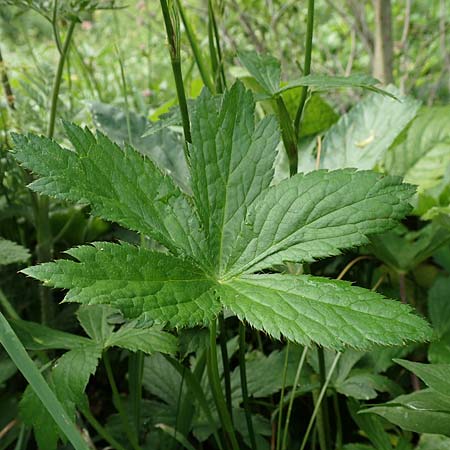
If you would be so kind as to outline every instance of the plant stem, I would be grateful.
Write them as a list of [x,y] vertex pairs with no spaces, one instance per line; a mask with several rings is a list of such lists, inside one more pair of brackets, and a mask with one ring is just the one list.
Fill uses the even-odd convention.
[[101,438],[105,440],[113,449],[118,450],[126,450],[108,431],[108,430],[101,425],[95,418],[92,414],[89,408],[81,408],[80,410],[83,415],[88,422]]
[[246,327],[241,321],[239,324],[239,363],[240,373],[241,387],[246,420],[252,450],[257,450],[256,440],[253,425],[251,413],[249,404],[248,391],[246,371],[246,363],[245,359],[246,351],[246,344],[245,335]]
[[280,450],[281,442],[282,419],[282,415],[284,403],[284,397],[288,365],[289,356],[290,344],[288,340],[286,347],[286,349],[283,372],[282,385],[280,396],[278,412],[277,438],[276,441],[276,450]]
[[231,420],[233,420],[232,407],[231,385],[231,381],[229,361],[226,339],[226,327],[224,318],[222,313],[220,314],[218,319],[219,321],[219,340],[220,344],[223,367],[225,390],[225,396],[227,405]]
[[20,318],[19,316],[4,293],[2,289],[0,289],[0,303],[8,316],[12,319],[17,320],[21,319]]
[[293,404],[298,383],[300,378],[301,372],[305,362],[308,349],[308,346],[305,346],[301,355],[298,365],[294,381],[288,406],[288,409],[286,417],[282,443],[281,449],[286,450],[287,442],[288,431]]
[[197,38],[194,30],[193,30],[180,0],[176,0],[177,6],[191,47],[194,57],[196,63],[201,77],[204,84],[209,89],[211,93],[215,93],[215,86],[211,80],[210,75],[206,67],[206,64],[199,46]]
[[298,152],[297,141],[295,131],[293,127],[291,118],[287,109],[284,101],[281,95],[276,98],[277,105],[281,131],[282,139],[289,159],[290,177],[296,174],[298,170]]
[[[303,75],[306,76],[310,74],[311,64],[312,45],[313,37],[314,15],[314,0],[308,0],[308,4],[307,27],[305,43],[304,70]],[[296,137],[298,138],[300,134],[300,128],[301,120],[307,97],[308,89],[305,85],[302,89],[301,96],[294,123]]]
[[342,421],[339,404],[338,400],[338,396],[336,392],[334,392],[333,397],[333,402],[336,419],[336,436],[335,449],[338,450],[342,450]]
[[[321,404],[321,412],[323,424],[323,436],[325,443],[325,450],[331,450],[330,435],[330,424],[328,410],[328,400],[325,395]],[[317,347],[318,358],[319,366],[319,371],[320,383],[323,388],[326,381],[326,372],[324,351],[322,347]]]
[[129,357],[128,373],[129,379],[128,379],[130,398],[130,404],[133,418],[135,423],[136,435],[139,436],[141,425],[141,412],[142,390],[142,382],[144,358],[143,352],[137,351],[138,352],[131,353]]
[[212,392],[218,413],[221,420],[222,426],[229,441],[232,450],[239,450],[239,447],[233,426],[227,409],[225,400],[223,396],[219,374],[217,362],[216,333],[217,329],[216,320],[212,320],[210,324],[210,347],[207,360],[208,374]]
[[179,32],[175,33],[168,5],[166,0],[160,0],[169,47],[169,51],[176,88],[179,105],[181,114],[185,140],[187,143],[191,143],[190,123],[186,97],[181,69],[180,52]]
[[131,129],[130,116],[129,104],[128,97],[128,92],[126,79],[124,66],[123,61],[120,50],[118,46],[116,46],[116,51],[120,68],[121,79],[122,89],[122,94],[124,98],[125,106],[126,123],[127,127],[128,141],[129,145],[133,145]]
[[[33,194],[35,222],[37,236],[37,243],[36,247],[37,259],[39,263],[46,262],[51,259],[53,252],[53,242],[49,217],[49,201],[48,197]],[[54,135],[57,107],[64,65],[69,49],[76,23],[73,19],[70,24],[61,50],[52,90],[49,121],[48,125],[47,136],[51,139]],[[46,324],[52,320],[54,313],[54,307],[50,290],[43,286],[39,286],[39,295],[41,306],[41,323]]]
[[109,356],[106,349],[103,353],[103,360],[108,380],[111,387],[113,403],[117,410],[121,419],[123,429],[129,439],[130,443],[134,450],[141,450],[138,443],[136,435],[133,432],[130,426],[128,416],[124,408],[114,377],[109,358]]
[[70,418],[53,391],[52,391],[40,372],[31,359],[15,333],[1,312],[0,313],[0,342],[16,366],[28,382],[35,393],[61,430],[76,450],[88,450],[88,446],[77,428]]
[[216,20],[214,10],[213,0],[208,0],[209,14],[209,21],[211,28],[211,35],[210,39],[214,41],[214,47],[217,54],[217,79],[219,88],[218,89],[219,93],[223,92],[226,87],[226,80],[224,68],[219,34]]
[[325,395],[332,376],[342,353],[337,353],[334,359],[331,367],[324,384],[323,385],[320,392],[311,417],[309,422],[304,436],[299,450],[304,450],[313,426],[315,420],[320,408],[320,406]]

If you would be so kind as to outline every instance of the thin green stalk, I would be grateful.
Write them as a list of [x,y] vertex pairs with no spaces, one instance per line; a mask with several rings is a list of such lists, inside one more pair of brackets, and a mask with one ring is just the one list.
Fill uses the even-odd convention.
[[52,92],[50,111],[50,115],[47,134],[48,138],[52,138],[54,134],[57,105],[62,78],[63,71],[66,58],[68,53],[74,30],[76,24],[76,20],[72,20],[69,25],[68,31],[63,44],[55,76]]
[[101,425],[95,418],[92,414],[89,408],[81,408],[81,413],[92,427],[98,434],[101,438],[105,440],[114,450],[126,450],[108,431],[108,430]]
[[223,394],[220,379],[218,367],[216,340],[216,335],[217,329],[216,320],[212,320],[210,324],[210,347],[207,359],[208,376],[217,410],[221,420],[222,426],[229,441],[232,450],[239,450],[239,447],[233,425],[231,421]]
[[[304,68],[304,71],[303,75],[306,76],[310,74],[311,64],[312,44],[313,38],[314,16],[314,0],[308,0],[308,6],[307,27],[305,43]],[[307,97],[308,93],[308,87],[303,87],[294,123],[295,133],[296,137],[298,138],[300,134],[300,128],[301,120]]]
[[[35,223],[37,235],[37,244],[36,249],[38,262],[45,262],[51,259],[53,251],[53,242],[49,218],[49,199],[44,196],[38,196],[34,193],[34,205]],[[48,138],[52,138],[54,134],[57,107],[64,66],[72,38],[76,23],[73,19],[69,25],[68,31],[61,49],[60,55],[53,85],[51,100],[49,121],[47,133]],[[39,294],[41,306],[41,320],[44,324],[48,323],[52,320],[54,313],[54,307],[50,290],[43,286],[39,286]]]
[[305,346],[302,353],[298,364],[293,386],[292,389],[289,401],[287,414],[286,417],[282,444],[281,449],[286,450],[289,424],[296,392],[302,370],[305,362],[308,349],[308,346]]
[[210,92],[215,93],[215,88],[211,78],[201,51],[198,42],[195,32],[191,26],[191,24],[187,17],[183,6],[181,0],[176,0],[177,6],[192,50],[194,57],[196,63],[201,77],[203,82]]
[[28,441],[30,436],[30,429],[26,429],[28,428],[23,424],[21,424],[18,437],[15,445],[14,450],[26,450],[26,446],[28,445]]
[[[323,428],[322,432],[326,450],[331,450],[330,426],[328,404],[328,400],[326,396],[325,396],[321,404],[321,412],[322,418]],[[319,364],[319,369],[320,385],[323,386],[326,381],[326,372],[324,351],[322,347],[317,347],[318,360]]]
[[342,420],[341,415],[338,399],[338,396],[336,392],[334,392],[333,397],[333,402],[336,420],[336,432],[335,449],[338,450],[342,450],[343,440]]
[[130,443],[134,450],[141,450],[136,436],[133,432],[130,426],[129,420],[121,399],[114,377],[109,358],[107,351],[103,351],[103,360],[106,371],[107,376],[112,392],[112,397],[114,405],[118,412],[122,422],[122,427],[128,438]]
[[227,405],[231,420],[233,421],[232,406],[231,383],[231,374],[229,362],[228,352],[226,338],[226,327],[224,318],[222,313],[220,314],[218,319],[219,321],[219,341],[221,350],[221,354],[223,367],[224,380],[225,388],[225,396]]
[[211,66],[213,75],[214,83],[216,87],[216,91],[220,93],[223,92],[223,87],[221,83],[219,68],[219,63],[214,40],[213,20],[212,16],[213,14],[211,2],[212,1],[208,0],[208,40],[210,56]]
[[278,412],[277,438],[276,439],[276,450],[281,450],[281,437],[283,408],[284,406],[284,400],[285,388],[287,376],[288,362],[289,358],[290,344],[288,340],[286,347],[286,350],[284,364],[282,382],[282,386],[280,396]]
[[1,312],[0,313],[0,342],[16,366],[28,382],[35,393],[61,430],[76,450],[88,450],[88,446],[76,426],[72,421],[52,390],[50,388],[40,372],[31,359],[22,344]]
[[282,96],[278,96],[276,100],[277,105],[281,131],[282,138],[289,160],[290,176],[296,175],[298,168],[298,152],[297,141],[295,132],[290,115],[287,109],[284,101]]
[[334,359],[329,372],[320,392],[311,417],[309,422],[299,450],[304,450],[313,426],[321,405],[323,399],[325,395],[332,376],[339,360],[341,356],[341,353],[337,353]]
[[228,87],[227,86],[224,68],[223,59],[220,41],[220,38],[218,30],[217,23],[214,10],[213,0],[209,0],[210,10],[209,8],[210,16],[210,21],[213,35],[214,39],[214,46],[217,53],[217,61],[218,65],[217,68],[218,72],[217,77],[219,77],[221,81],[220,80],[221,92]]
[[128,364],[128,380],[130,399],[130,405],[137,436],[139,436],[141,425],[141,413],[142,391],[142,383],[144,360],[144,354],[140,351],[138,351],[130,354]]
[[20,318],[16,311],[15,310],[4,293],[2,289],[0,289],[0,303],[8,317],[15,320],[19,320]]
[[125,105],[125,109],[126,121],[129,145],[133,145],[131,129],[130,116],[127,85],[124,67],[123,61],[119,47],[115,46],[119,64],[120,68],[122,94],[124,98]]
[[[170,364],[177,370],[180,375],[184,376],[187,387],[190,392],[197,401],[199,405],[209,422],[213,423],[214,421],[208,401],[200,384],[199,380],[201,380],[204,370],[206,353],[199,357],[197,365],[193,373],[188,370],[184,371],[184,366],[178,361],[170,357],[166,357]],[[219,450],[223,450],[223,448],[218,434],[216,430],[213,430],[213,435],[216,441]]]
[[176,428],[171,427],[165,424],[160,423],[162,424],[157,424],[156,427],[160,429],[164,432],[170,436],[175,440],[187,450],[195,450],[195,449],[186,438],[186,437],[181,434],[177,432]]
[[256,440],[253,425],[249,402],[248,393],[247,379],[246,372],[246,363],[245,359],[246,351],[246,346],[245,333],[246,327],[241,321],[239,324],[239,363],[240,373],[241,387],[246,420],[252,450],[257,450]]
[[175,82],[178,100],[181,114],[185,140],[187,143],[191,143],[190,123],[186,97],[183,81],[183,78],[181,69],[180,52],[179,23],[175,23],[178,27],[174,28],[168,5],[166,0],[160,0],[169,47],[169,52],[171,60],[173,74]]

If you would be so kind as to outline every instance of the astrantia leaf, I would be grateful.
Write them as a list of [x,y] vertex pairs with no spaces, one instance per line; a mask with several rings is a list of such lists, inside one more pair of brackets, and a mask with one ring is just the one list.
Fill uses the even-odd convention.
[[[366,243],[367,236],[393,227],[410,209],[408,202],[414,190],[396,177],[384,177],[373,172],[360,172],[350,169],[299,174],[272,187],[273,167],[279,135],[275,119],[267,117],[255,125],[253,95],[238,81],[220,100],[205,91],[197,100],[191,114],[192,144],[189,148],[189,163],[193,197],[184,194],[148,160],[129,147],[121,149],[99,133],[96,138],[88,131],[66,124],[66,131],[77,152],[64,149],[48,139],[35,137],[16,137],[17,158],[42,177],[31,185],[40,192],[68,200],[89,202],[96,214],[154,238],[167,247],[168,253],[157,252],[127,244],[98,243],[69,250],[68,254],[77,261],[61,260],[26,269],[25,273],[41,280],[48,285],[69,290],[65,300],[91,305],[100,304],[118,308],[126,318],[144,317],[146,321],[178,327],[200,325],[212,321],[224,306],[255,327],[275,337],[284,336],[298,343],[314,342],[339,350],[345,345],[366,348],[374,344],[389,345],[430,338],[430,330],[426,322],[413,314],[408,307],[347,283],[318,278],[270,274],[248,275],[287,261],[302,262],[339,254],[342,250]],[[134,349],[139,332],[114,331],[111,335],[106,329],[107,341],[123,332],[127,348]],[[96,333],[85,324],[86,331],[93,337]]]
[[422,340],[430,338],[430,329],[422,319],[413,314],[408,306],[388,300],[376,293],[357,287],[351,286],[349,282],[330,280],[318,277],[274,274],[270,275],[248,275],[222,284],[223,295],[221,297],[224,306],[232,311],[242,320],[246,320],[254,327],[265,331],[276,339],[283,335],[293,341],[306,344],[312,341],[329,348],[340,348],[345,345],[360,349],[369,348],[372,344],[391,345],[400,345],[410,341]]
[[275,118],[269,118],[262,120],[255,129],[254,106],[251,92],[246,90],[242,84],[238,82],[231,89],[217,110],[215,98],[205,90],[200,98],[192,122],[192,142],[191,159],[194,200],[208,239],[210,253],[216,272],[221,273],[226,265],[234,243],[234,239],[241,229],[248,208],[262,191],[269,186],[273,175],[273,165],[276,154],[276,148],[280,140]]
[[174,326],[191,326],[210,321],[219,312],[220,306],[214,291],[214,282],[197,267],[187,261],[165,254],[124,243],[120,245],[105,242],[74,248],[66,252],[79,261],[60,260],[25,269],[24,273],[40,280],[47,285],[70,290],[64,301],[74,301],[85,304],[107,304],[119,309],[128,317],[137,317],[143,313],[156,322],[168,322]]
[[30,258],[30,254],[28,250],[24,247],[12,241],[6,239],[0,238],[0,266],[5,265],[16,263],[25,262]]
[[233,275],[244,272],[252,272],[288,261],[302,262],[339,254],[341,250],[363,244],[368,242],[367,236],[391,228],[411,209],[407,201],[414,192],[412,186],[401,184],[401,179],[394,177],[383,177],[376,173],[347,169],[332,172],[316,171],[305,175],[298,174],[265,191],[249,209],[242,232],[236,240],[229,273]]
[[128,228],[149,235],[174,252],[189,255],[199,254],[198,246],[203,240],[200,228],[186,196],[177,188],[171,178],[163,174],[150,159],[144,157],[127,145],[123,150],[99,132],[96,137],[87,129],[82,129],[74,125],[65,123],[65,130],[75,149],[71,151],[46,138],[33,135],[14,135],[16,158],[26,167],[31,169],[41,177],[30,185],[34,191],[73,202],[89,203],[92,207],[92,213],[108,220],[115,221]]

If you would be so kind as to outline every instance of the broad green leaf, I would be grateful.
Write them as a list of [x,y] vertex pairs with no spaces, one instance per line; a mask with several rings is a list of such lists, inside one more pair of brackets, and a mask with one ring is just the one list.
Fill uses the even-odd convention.
[[158,327],[154,326],[150,327],[139,327],[136,323],[136,321],[131,321],[120,328],[117,332],[113,333],[107,342],[107,346],[116,346],[127,349],[131,351],[141,351],[148,354],[156,352],[171,354],[177,353],[177,339],[172,335],[163,331]]
[[335,384],[336,391],[348,397],[352,397],[356,399],[364,400],[368,400],[376,398],[380,392],[398,393],[398,387],[389,378],[382,375],[371,373],[365,370],[354,370],[349,375],[342,383]]
[[450,331],[447,331],[445,334],[439,337],[439,340],[433,340],[430,344],[428,348],[428,358],[431,363],[436,364],[450,364]]
[[419,192],[423,191],[437,185],[442,178],[450,161],[450,128],[448,119],[450,112],[450,106],[437,106],[430,108],[424,108],[410,126],[405,139],[386,154],[385,168],[388,173],[403,176],[406,181],[419,186]]
[[368,242],[367,236],[393,227],[400,218],[410,211],[408,201],[414,191],[412,187],[401,183],[399,178],[383,177],[373,172],[356,171],[348,169],[333,172],[323,171],[316,171],[305,175],[299,174],[272,187],[259,196],[249,209],[244,226],[234,245],[235,251],[231,261],[232,265],[229,269],[229,275],[259,270],[288,261],[309,262],[319,258],[338,255],[343,249],[361,245]]
[[[127,115],[123,110],[108,104],[94,102],[90,105],[95,125],[103,130],[108,137],[121,145],[127,143],[131,145],[144,155],[150,157],[160,169],[171,176],[184,191],[189,191],[189,173],[183,149],[182,135],[168,128],[169,125],[182,125],[178,105],[174,109],[178,114],[170,114],[171,121],[167,122],[162,118],[157,123],[164,123],[165,127],[156,127],[146,117],[130,111],[129,116],[130,131],[132,142],[130,143],[127,122]],[[151,137],[144,135],[146,128],[153,125]]]
[[239,52],[238,56],[240,61],[248,71],[256,80],[269,96],[273,96],[280,89],[281,71],[281,66],[279,61],[271,55],[260,55],[253,51],[248,51],[246,52]]
[[26,262],[30,258],[30,254],[28,250],[24,247],[12,241],[6,239],[0,238],[0,266],[5,265],[16,263]]
[[[401,96],[398,90],[389,86],[388,91],[400,97],[398,101],[375,93],[365,98],[340,118],[338,122],[330,128],[324,137],[320,157],[320,168],[331,169],[350,167],[361,169],[372,169],[384,159],[384,155],[395,139],[415,116],[420,106],[420,102],[409,97]],[[300,154],[299,167],[300,171],[314,170],[316,163],[316,155],[306,153]]]
[[[92,345],[81,348],[72,350],[66,353],[56,361],[55,365],[50,374],[49,382],[58,399],[62,404],[71,419],[75,421],[75,410],[76,406],[81,404],[85,401],[84,394],[85,389],[91,375],[95,372],[101,353],[101,348],[95,345]],[[51,450],[56,449],[60,433],[56,424],[39,399],[29,386],[25,391],[20,404],[20,413],[22,418],[25,423],[33,427],[36,438],[40,449]]]
[[380,406],[371,407],[363,412],[368,413],[375,413],[406,430],[421,433],[441,434],[450,437],[450,399],[446,401],[442,398],[443,396],[429,389],[426,389],[409,394],[400,396],[392,401]]
[[31,169],[41,177],[29,186],[37,192],[70,201],[91,204],[93,214],[118,223],[128,228],[151,236],[173,252],[194,255],[198,254],[198,246],[202,241],[200,228],[186,196],[176,187],[171,178],[164,176],[151,160],[142,156],[130,147],[126,146],[123,150],[99,132],[96,137],[88,130],[65,123],[65,131],[76,151],[71,151],[46,138],[33,135],[14,135],[16,158],[27,168]]
[[437,279],[429,291],[428,296],[428,308],[429,316],[436,334],[440,338],[450,331],[450,277],[442,277]]
[[105,304],[119,309],[128,317],[135,318],[144,313],[156,322],[168,322],[174,326],[191,326],[210,321],[219,311],[220,305],[214,292],[214,282],[198,268],[187,261],[165,254],[123,243],[119,245],[105,242],[71,249],[67,253],[80,262],[62,260],[24,269],[24,273],[42,281],[47,285],[70,290],[64,301],[74,301],[88,305]]
[[450,373],[450,364],[426,364],[413,362],[405,360],[396,360],[397,363],[415,374],[424,381],[426,385],[442,395],[447,397],[450,402],[450,381],[448,377]]
[[67,349],[69,350],[92,344],[89,339],[73,334],[57,330],[34,322],[19,320],[11,320],[10,324],[26,349],[31,350]]
[[308,276],[274,275],[250,275],[226,282],[221,285],[221,300],[225,307],[234,312],[241,320],[245,320],[258,329],[266,331],[270,335],[278,339],[282,335],[295,342],[306,344],[312,341],[329,348],[341,349],[345,344],[361,350],[374,344],[391,345],[399,345],[409,341],[430,339],[430,330],[424,321],[412,313],[410,308],[403,304],[385,299],[377,293],[353,286],[346,282]]
[[247,210],[261,191],[269,186],[273,175],[273,164],[279,139],[277,124],[273,117],[262,120],[255,129],[254,120],[254,104],[251,93],[240,83],[236,83],[225,97],[219,110],[216,109],[214,98],[205,89],[200,98],[191,124],[192,130],[192,148],[191,152],[192,182],[196,206],[208,239],[210,254],[216,273],[222,273],[227,264],[235,239],[243,224]]

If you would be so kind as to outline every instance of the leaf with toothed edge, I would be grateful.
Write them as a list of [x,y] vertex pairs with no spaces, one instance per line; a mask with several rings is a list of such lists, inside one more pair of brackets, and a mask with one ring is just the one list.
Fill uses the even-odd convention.
[[[149,160],[129,147],[122,149],[100,133],[96,135],[70,124],[64,124],[75,151],[62,148],[52,140],[34,136],[15,136],[17,159],[41,177],[31,185],[38,192],[71,201],[82,201],[91,204],[93,213],[154,238],[167,248],[167,254],[127,244],[96,243],[71,249],[67,252],[71,258],[28,268],[23,272],[51,286],[70,290],[64,299],[89,305],[102,304],[117,308],[128,318],[144,317],[148,321],[174,328],[208,324],[224,307],[252,325],[276,338],[284,337],[302,344],[312,342],[338,350],[347,345],[365,350],[373,345],[397,345],[410,341],[422,341],[430,338],[431,332],[427,323],[406,306],[345,282],[316,277],[255,273],[286,261],[304,262],[339,254],[344,250],[366,243],[369,235],[390,229],[411,210],[408,202],[415,190],[402,182],[400,178],[349,169],[299,174],[271,187],[279,134],[274,118],[266,118],[255,125],[255,103],[251,93],[238,82],[219,101],[206,91],[198,98],[192,116],[192,142],[189,161],[193,196],[185,194]],[[132,347],[136,344],[136,333],[125,337]]]

